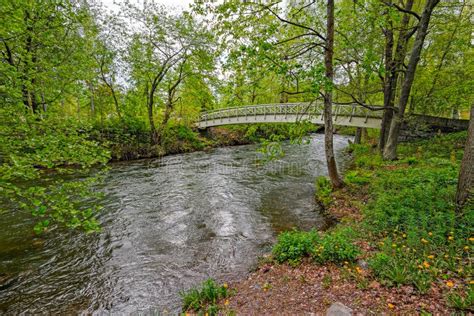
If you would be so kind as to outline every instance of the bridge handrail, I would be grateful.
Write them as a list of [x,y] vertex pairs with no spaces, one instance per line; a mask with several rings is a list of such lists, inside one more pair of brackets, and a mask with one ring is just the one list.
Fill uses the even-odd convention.
[[[262,104],[245,106],[241,106],[225,108],[202,112],[200,115],[200,121],[203,121],[233,117],[242,116],[273,115],[286,115],[290,114],[295,115],[308,115],[310,116],[323,115],[324,105],[320,102],[316,103],[302,102],[297,103],[282,103]],[[337,116],[364,117],[369,118],[382,118],[382,111],[374,111],[368,108],[355,103],[351,104],[337,105],[333,105],[333,114],[337,120]],[[270,108],[270,112],[266,110]]]

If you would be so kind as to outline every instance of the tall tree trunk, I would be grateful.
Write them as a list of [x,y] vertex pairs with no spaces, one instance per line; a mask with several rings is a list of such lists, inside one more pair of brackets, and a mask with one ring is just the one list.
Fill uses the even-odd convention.
[[398,139],[402,122],[403,122],[405,109],[407,105],[415,75],[416,69],[419,62],[424,41],[427,34],[429,23],[434,7],[438,4],[440,0],[427,0],[419,23],[414,45],[411,52],[401,91],[401,93],[398,105],[398,111],[394,115],[390,127],[389,135],[387,141],[383,154],[384,159],[393,160],[397,158],[397,153]]
[[91,115],[94,119],[95,113],[95,105],[94,94],[92,82],[90,82],[88,83],[90,95],[90,103]]
[[[389,28],[386,32],[385,61],[386,73],[384,81],[384,106],[385,108],[383,116],[378,147],[382,154],[388,138],[391,123],[393,116],[396,92],[399,74],[402,71],[408,44],[411,35],[408,31],[408,27],[410,22],[410,14],[406,13],[403,17],[401,22],[399,34],[395,51],[395,55],[393,55],[394,38],[392,22],[389,17]],[[408,0],[404,8],[406,11],[411,11],[413,6],[414,0]],[[389,6],[392,2],[388,2]]]
[[474,105],[471,107],[467,141],[466,141],[463,158],[461,164],[457,189],[456,202],[458,209],[462,209],[466,204],[469,200],[473,198],[474,188]]
[[[389,107],[391,98],[392,86],[392,77],[394,65],[393,56],[394,39],[393,30],[393,24],[390,17],[388,10],[387,11],[387,21],[388,27],[384,30],[385,40],[385,49],[384,58],[385,72],[383,92],[384,94],[384,110],[382,120],[378,147],[382,153],[385,144],[386,138],[388,134],[389,125],[392,118],[393,112]],[[387,3],[391,5],[391,0]]]
[[156,145],[158,143],[156,126],[155,126],[153,114],[154,98],[154,90],[155,90],[152,86],[149,92],[148,82],[145,87],[145,93],[147,98],[147,102],[148,116],[150,127],[150,142],[152,145]]
[[357,144],[361,144],[362,136],[362,129],[364,128],[360,127],[358,127],[357,126],[355,135],[354,139],[354,143]]
[[325,61],[325,73],[327,82],[324,97],[324,112],[325,134],[325,151],[329,177],[334,188],[339,188],[343,186],[343,183],[338,173],[337,167],[334,154],[333,137],[332,106],[332,87],[334,74],[333,67],[334,39],[334,0],[327,0],[327,29],[325,53],[324,59]]

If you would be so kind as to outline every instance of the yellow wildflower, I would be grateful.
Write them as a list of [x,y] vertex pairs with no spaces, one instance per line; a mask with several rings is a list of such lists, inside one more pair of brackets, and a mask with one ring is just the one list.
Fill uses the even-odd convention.
[[468,251],[466,250],[469,250],[469,246],[466,246],[465,245],[464,250]]
[[449,240],[453,240],[455,238],[453,236],[449,236],[448,239]]
[[423,265],[425,268],[429,268],[430,266],[430,265],[426,260],[425,262],[424,260]]
[[449,288],[452,288],[454,286],[454,282],[450,281],[447,281],[446,284]]
[[224,305],[227,306],[229,305],[229,300],[225,300]]
[[469,283],[470,285],[474,285],[474,280],[470,280]]
[[224,282],[223,287],[227,289],[228,288],[228,284],[226,282],[225,284]]
[[395,307],[393,304],[389,303],[388,302],[388,306],[390,309],[394,309]]
[[432,259],[434,259],[434,255],[428,255],[427,258]]
[[427,240],[423,238],[422,237],[421,242],[426,243],[428,243],[428,240]]
[[474,237],[470,237],[469,240],[470,241],[474,241]]
[[404,237],[402,238],[406,238],[406,234],[401,235]]

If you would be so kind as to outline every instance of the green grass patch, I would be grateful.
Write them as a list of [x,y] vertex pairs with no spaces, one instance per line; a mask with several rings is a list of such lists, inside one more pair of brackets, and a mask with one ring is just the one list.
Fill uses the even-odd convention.
[[182,299],[182,308],[183,312],[191,311],[200,314],[217,315],[219,311],[219,308],[217,304],[219,300],[229,297],[229,291],[226,284],[222,285],[217,284],[213,279],[208,279],[201,284],[200,287],[190,289],[186,291],[181,292],[180,295]]
[[[360,225],[366,240],[372,243],[376,249],[369,260],[374,276],[389,286],[411,285],[421,293],[426,293],[434,283],[442,284],[447,291],[454,287],[465,293],[469,293],[473,280],[472,256],[474,212],[471,204],[462,213],[456,212],[454,203],[460,162],[462,155],[466,132],[434,137],[433,139],[399,145],[400,160],[393,162],[383,162],[375,149],[360,145],[354,146],[355,170],[349,172],[346,176],[350,183],[361,185],[365,183],[365,177],[360,175],[372,175],[368,185],[371,193],[371,202],[363,209],[364,219]],[[462,298],[469,301],[469,295],[453,296],[451,300],[453,305],[463,306]]]

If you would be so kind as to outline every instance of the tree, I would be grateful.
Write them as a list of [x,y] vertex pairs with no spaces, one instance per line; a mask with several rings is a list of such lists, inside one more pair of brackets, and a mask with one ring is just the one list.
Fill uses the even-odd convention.
[[393,160],[397,158],[397,153],[398,139],[402,122],[403,122],[405,110],[407,105],[416,71],[417,66],[420,59],[421,53],[433,10],[440,0],[427,0],[418,26],[415,41],[410,56],[402,86],[397,110],[392,120],[386,146],[385,146],[383,154],[384,159]]
[[[409,27],[410,18],[413,13],[412,9],[414,1],[408,0],[403,8],[394,5],[391,1],[387,2],[387,21],[386,26],[383,30],[386,42],[384,56],[385,67],[384,88],[384,115],[383,113],[379,142],[379,150],[383,152],[388,137],[393,115],[393,110],[399,75],[403,70],[407,49],[408,43],[417,27],[414,27],[410,32]],[[394,27],[390,11],[392,7],[398,8],[399,11],[403,13],[403,17],[401,23],[398,27],[399,28],[398,37],[395,50],[395,54],[393,54],[394,40]]]
[[456,196],[456,201],[457,207],[461,209],[473,198],[474,182],[474,104],[470,111],[470,118],[467,138],[460,170]]
[[333,79],[334,75],[333,66],[334,42],[334,0],[327,0],[327,22],[326,27],[325,56],[324,54],[325,65],[326,87],[324,93],[324,111],[325,133],[325,152],[328,171],[332,186],[335,188],[339,188],[343,186],[343,183],[338,173],[337,167],[334,155],[333,138],[332,106],[332,99]]
[[128,4],[127,11],[128,17],[134,21],[139,25],[138,29],[130,34],[131,42],[127,58],[132,68],[132,77],[135,81],[136,87],[142,87],[146,100],[146,104],[150,129],[150,140],[151,144],[155,145],[159,143],[159,136],[155,121],[154,112],[157,95],[160,86],[170,71],[186,61],[194,46],[197,42],[193,37],[190,29],[189,16],[174,16],[169,14],[164,7],[152,2],[145,2],[142,8]]

